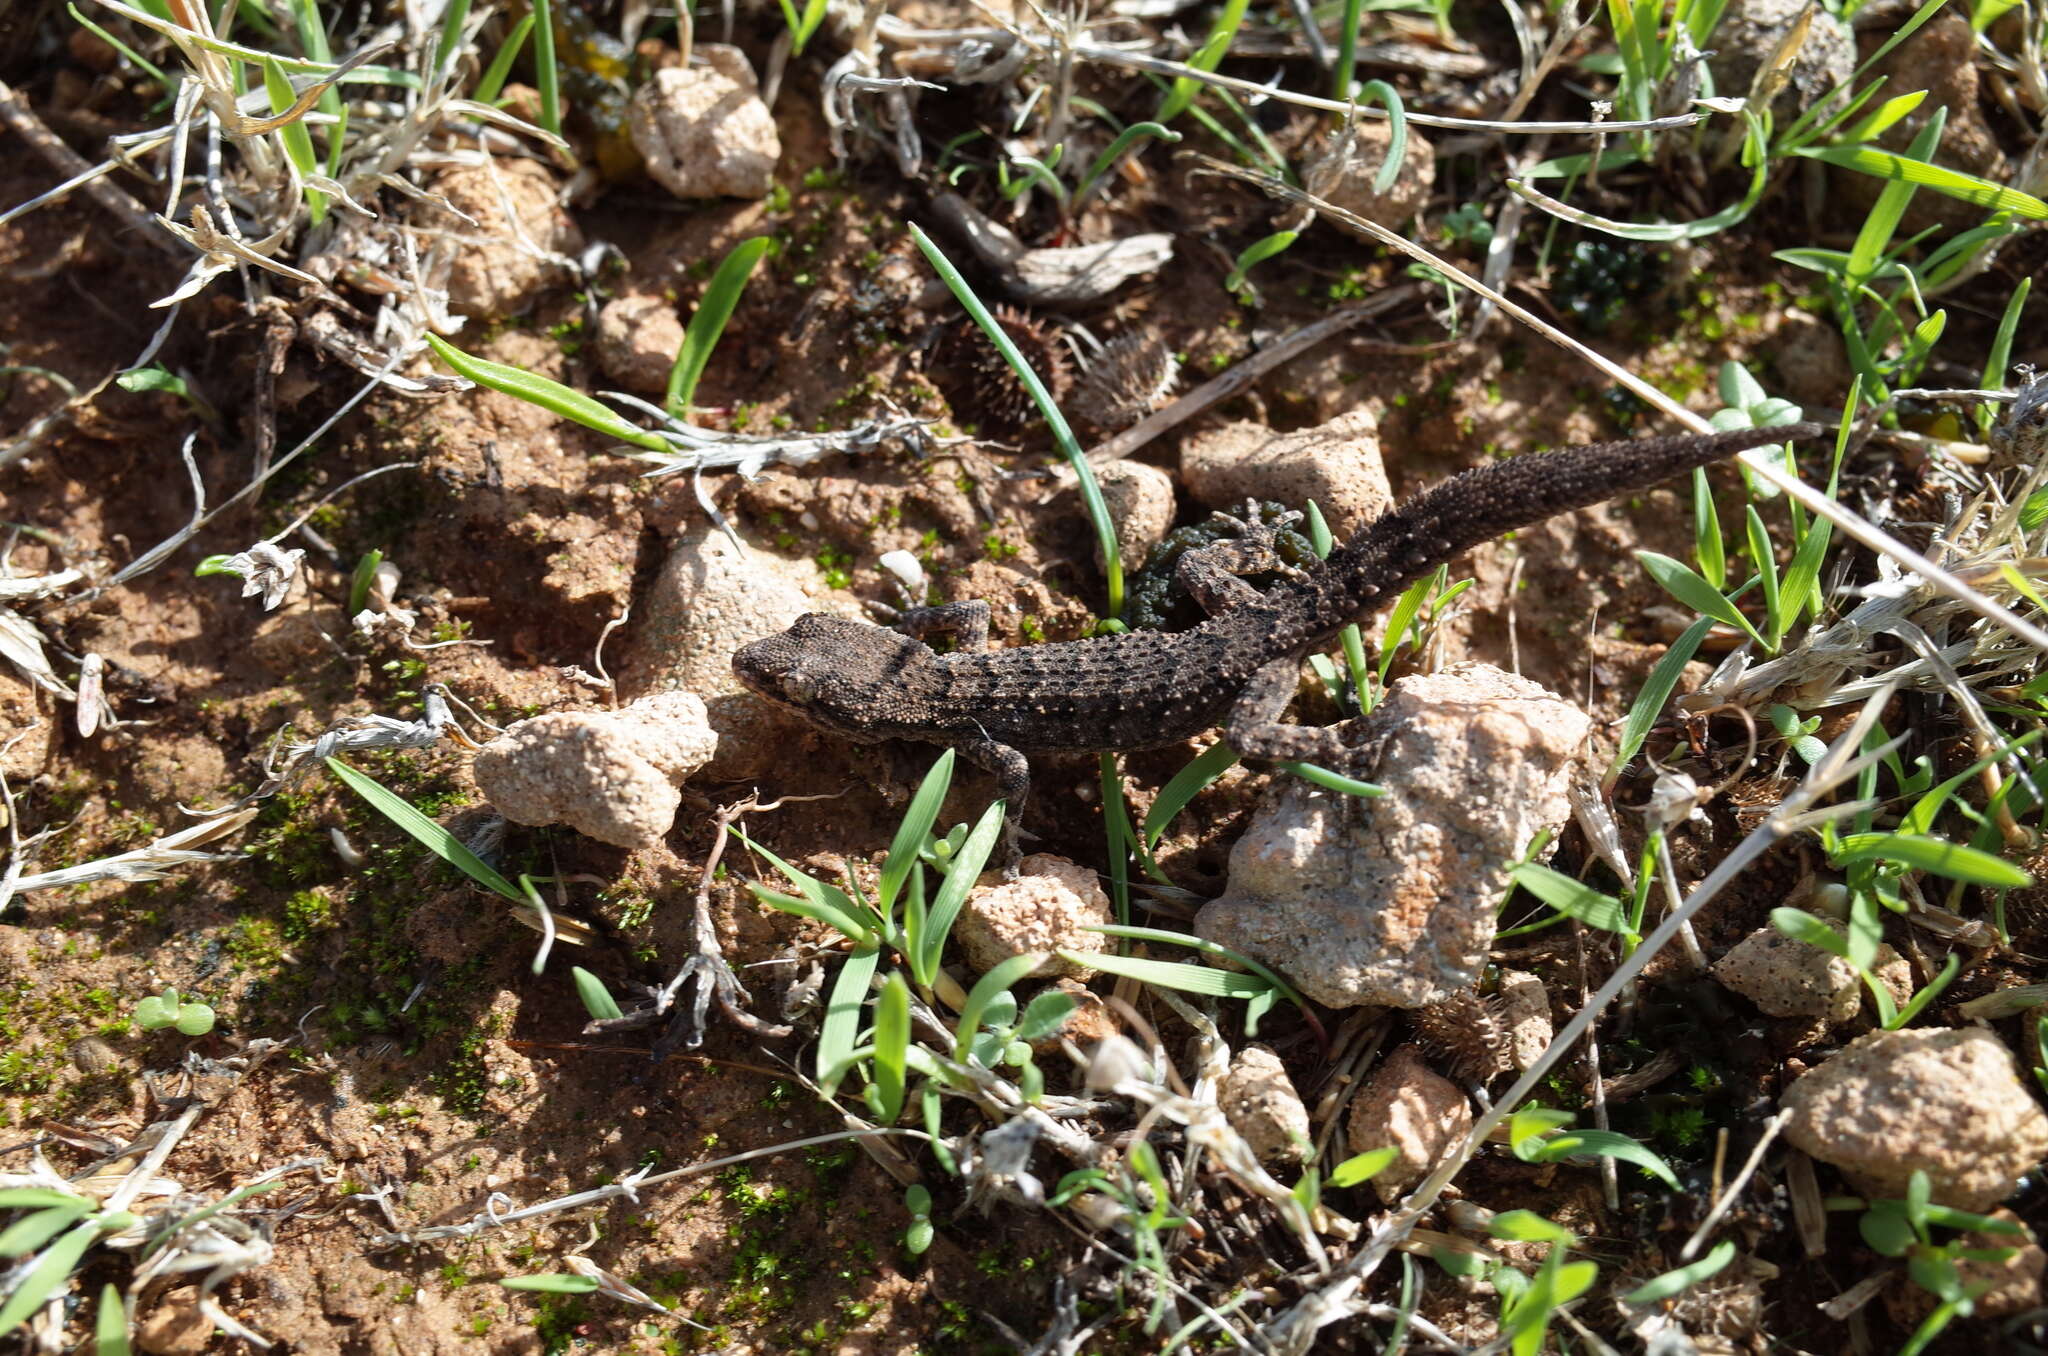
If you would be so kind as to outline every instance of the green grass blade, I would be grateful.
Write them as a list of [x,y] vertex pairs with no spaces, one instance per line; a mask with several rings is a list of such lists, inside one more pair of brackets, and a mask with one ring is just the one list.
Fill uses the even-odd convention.
[[[294,118],[276,130],[286,154],[302,178],[320,172],[309,132],[302,118]],[[284,70],[274,58],[265,62],[262,72],[266,91],[273,115],[283,115],[298,103],[298,96]],[[324,221],[328,205],[327,195],[311,188],[301,188],[312,222],[316,226]]]
[[1758,510],[1752,503],[1746,507],[1746,529],[1749,551],[1760,580],[1771,647],[1775,648],[1791,623],[1781,612],[1780,582],[1775,555],[1766,527]]
[[88,1221],[79,1225],[50,1245],[17,1284],[0,1309],[0,1337],[18,1328],[70,1279],[73,1272],[101,1232],[98,1223]]
[[[2018,320],[2031,293],[2032,277],[2023,277],[2009,300],[1987,354],[1979,386],[1989,389],[2003,388]],[[1996,420],[1996,411],[1988,406],[1979,411],[1980,430],[1987,431]]]
[[1631,934],[1628,911],[1619,899],[1599,891],[1540,863],[1523,863],[1511,873],[1512,881],[1562,914],[1595,928],[1623,935]]
[[1213,997],[1249,999],[1271,992],[1274,986],[1261,976],[1217,969],[1196,963],[1167,962],[1137,957],[1108,954],[1062,952],[1062,957],[1097,970],[1178,991]]
[[1275,767],[1331,792],[1368,799],[1381,797],[1387,794],[1386,788],[1380,785],[1356,779],[1317,765],[1296,760],[1277,762]]
[[1088,460],[1037,372],[1033,371],[1006,332],[998,325],[960,272],[917,223],[908,226],[914,242],[1025,387],[1045,419],[1055,443],[1077,477],[1079,493],[1096,536],[1096,542],[1105,571],[1108,596],[1107,617],[1119,617],[1124,602],[1123,576],[1114,526]]
[[562,129],[559,74],[552,17],[552,0],[531,0],[535,23],[533,34],[536,83],[540,97],[540,123],[545,130],[559,137]]
[[1730,1240],[1723,1240],[1704,1257],[1688,1265],[1660,1274],[1622,1297],[1624,1303],[1636,1305],[1651,1305],[1680,1295],[1697,1283],[1710,1278],[1726,1268],[1736,1255],[1736,1244]]
[[1224,742],[1219,741],[1180,769],[1159,792],[1145,818],[1143,842],[1147,860],[1170,823],[1200,791],[1210,785],[1239,760],[1237,754]]
[[525,1292],[568,1295],[591,1294],[601,1289],[603,1283],[596,1277],[565,1273],[503,1277],[495,1282],[504,1289]]
[[119,1288],[109,1281],[103,1287],[95,1319],[94,1356],[129,1356],[128,1319],[127,1310]]
[[383,560],[382,550],[373,549],[363,555],[352,573],[348,598],[348,616],[353,618],[367,607],[370,587]]
[[1093,929],[1121,938],[1149,941],[1188,948],[1229,961],[1263,980],[1282,997],[1299,1007],[1306,1008],[1306,999],[1277,972],[1255,959],[1210,940],[1186,933],[1135,926],[1117,925],[1102,925]]
[[450,61],[460,48],[464,30],[471,9],[471,0],[450,0],[442,15],[440,32],[433,61],[430,70],[437,76],[444,73]]
[[641,429],[594,398],[543,376],[470,355],[431,333],[425,339],[438,357],[454,372],[479,385],[517,398],[625,443],[651,451],[669,452],[669,445],[653,433]]
[[595,1020],[617,1020],[623,1016],[622,1011],[604,983],[596,976],[581,967],[571,967],[571,978],[580,999],[588,1014]]
[[1993,854],[1924,835],[1875,832],[1844,835],[1839,850],[1831,855],[1836,865],[1845,866],[1864,861],[1881,860],[1901,863],[1937,875],[1977,885],[2002,888],[2024,888],[2034,883],[2031,874]]
[[871,980],[878,966],[881,948],[879,942],[872,941],[858,946],[847,956],[834,980],[820,1028],[816,1058],[821,1084],[826,1074],[841,1065],[854,1050],[860,1027],[860,1014],[865,1003]]
[[1232,292],[1240,291],[1245,285],[1247,272],[1258,264],[1283,252],[1293,245],[1300,235],[1298,231],[1282,230],[1263,237],[1239,253],[1224,283],[1225,288]]
[[1960,971],[1961,956],[1952,951],[1939,974],[1910,998],[1885,1024],[1887,1030],[1898,1030],[1908,1025],[1934,1001],[1949,985]]
[[690,322],[670,372],[664,406],[670,415],[679,420],[687,418],[697,385],[715,347],[756,267],[776,246],[772,236],[758,236],[738,244],[725,257],[710,282]]
[[1693,476],[1694,544],[1701,577],[1717,591],[1726,587],[1726,548],[1705,467],[1695,467]]
[[66,1198],[64,1202],[30,1213],[0,1232],[0,1257],[11,1258],[20,1257],[36,1251],[92,1210],[93,1202],[80,1198]]
[[518,21],[496,54],[480,79],[473,97],[478,103],[491,104],[497,100],[513,65],[534,27],[534,15],[529,12]]
[[949,788],[956,756],[954,749],[947,749],[936,760],[923,779],[898,827],[880,875],[877,908],[884,917],[893,917],[894,904],[906,878],[918,863],[920,850],[931,831]]
[[1076,195],[1083,193],[1140,137],[1149,137],[1174,144],[1183,138],[1157,121],[1139,121],[1121,131],[1088,168],[1075,190]]
[[894,971],[888,976],[877,999],[874,1029],[874,1079],[877,1101],[878,1123],[891,1126],[900,1117],[907,1091],[907,1062],[911,1035],[909,987],[900,971]]
[[1694,571],[1681,562],[1653,551],[1639,550],[1635,554],[1647,573],[1668,593],[1700,615],[1709,617],[1738,629],[1762,646],[1765,642],[1741,611],[1725,596]]
[[1711,617],[1701,617],[1678,637],[1653,668],[1631,707],[1614,760],[1603,777],[1603,786],[1611,787],[1623,769],[1642,748],[1683,672],[1714,623]]
[[1385,194],[1398,178],[1403,164],[1407,147],[1407,130],[1404,105],[1398,92],[1385,80],[1373,80],[1363,85],[1358,100],[1361,104],[1377,102],[1387,109],[1391,137],[1386,156],[1374,179],[1374,194]]
[[[1201,47],[1187,59],[1187,65],[1199,71],[1212,72],[1220,65],[1244,18],[1249,0],[1226,0]],[[1202,87],[1200,80],[1190,76],[1180,76],[1175,79],[1153,120],[1159,123],[1169,123],[1190,105]]]
[[2028,193],[1917,158],[1867,145],[1800,148],[1795,154],[1846,167],[1897,184],[1921,186],[1990,211],[2009,211],[2032,220],[2048,220],[2048,203]]
[[913,939],[911,959],[914,975],[922,987],[928,988],[936,976],[945,942],[953,924],[1003,832],[1005,803],[999,799],[987,808],[963,842],[945,880],[933,898],[923,936]]
[[324,760],[333,774],[382,814],[424,846],[474,880],[521,907],[531,906],[527,896],[481,859],[449,831],[373,779],[333,757]]

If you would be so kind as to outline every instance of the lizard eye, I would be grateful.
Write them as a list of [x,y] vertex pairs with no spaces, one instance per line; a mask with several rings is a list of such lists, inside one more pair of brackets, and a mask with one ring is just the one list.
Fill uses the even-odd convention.
[[807,703],[816,698],[818,688],[815,682],[807,675],[800,672],[792,671],[780,675],[781,686],[790,700],[799,703]]

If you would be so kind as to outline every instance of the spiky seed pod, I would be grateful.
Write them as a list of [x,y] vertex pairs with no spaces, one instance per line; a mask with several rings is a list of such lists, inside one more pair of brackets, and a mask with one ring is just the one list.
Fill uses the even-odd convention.
[[1482,1084],[1511,1066],[1512,1040],[1495,1001],[1468,989],[1410,1013],[1411,1028],[1417,1041],[1459,1079]]
[[1119,334],[1088,360],[1073,402],[1073,413],[1105,433],[1122,432],[1166,403],[1178,378],[1178,364],[1168,343],[1155,331],[1131,329]]
[[[1011,429],[1021,428],[1039,417],[1034,400],[998,350],[971,320],[963,320],[947,337],[939,354],[945,393],[958,416],[966,420]],[[1074,381],[1066,345],[1055,329],[1030,313],[1001,304],[991,312],[1032,370],[1038,375],[1057,404],[1065,395]]]

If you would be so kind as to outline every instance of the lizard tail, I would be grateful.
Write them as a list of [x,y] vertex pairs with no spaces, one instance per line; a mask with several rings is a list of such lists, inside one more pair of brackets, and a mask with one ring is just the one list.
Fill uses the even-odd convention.
[[1667,436],[1578,446],[1521,456],[1456,475],[1389,512],[1331,554],[1326,586],[1370,610],[1431,569],[1481,543],[1560,514],[1653,486],[1693,469],[1750,448],[1818,436],[1830,430],[1822,424],[1805,423],[1704,434]]

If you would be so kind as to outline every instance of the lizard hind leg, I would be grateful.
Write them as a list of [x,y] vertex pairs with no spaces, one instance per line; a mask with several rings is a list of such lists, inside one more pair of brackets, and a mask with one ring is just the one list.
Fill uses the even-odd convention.
[[982,735],[960,741],[953,747],[968,761],[996,776],[1000,795],[1005,803],[1004,831],[998,860],[1005,880],[1016,880],[1023,852],[1022,840],[1029,836],[1021,826],[1022,811],[1029,795],[1031,775],[1028,759],[1017,749]]
[[1286,724],[1279,719],[1298,690],[1301,660],[1290,654],[1270,662],[1256,670],[1229,711],[1225,732],[1227,743],[1243,757],[1268,761],[1304,761],[1342,771],[1354,752],[1342,743],[1335,729]]

